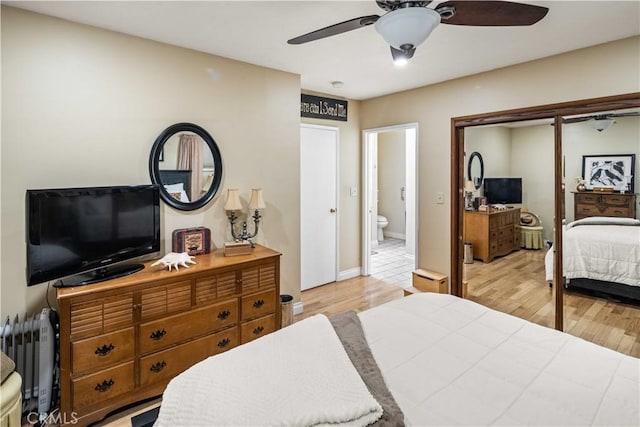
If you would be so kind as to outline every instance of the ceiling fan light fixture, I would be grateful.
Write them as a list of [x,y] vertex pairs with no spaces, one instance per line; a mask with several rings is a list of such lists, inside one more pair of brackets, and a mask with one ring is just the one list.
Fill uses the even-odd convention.
[[378,19],[375,25],[376,30],[391,47],[401,50],[407,50],[407,48],[415,48],[425,41],[432,31],[440,22],[441,18],[439,13],[432,9],[424,7],[408,7],[394,10],[384,15]]
[[590,119],[589,123],[593,129],[598,130],[596,131],[601,132],[604,130],[608,128],[615,123],[615,120],[614,120],[610,118],[603,118],[601,119],[595,118],[591,120]]

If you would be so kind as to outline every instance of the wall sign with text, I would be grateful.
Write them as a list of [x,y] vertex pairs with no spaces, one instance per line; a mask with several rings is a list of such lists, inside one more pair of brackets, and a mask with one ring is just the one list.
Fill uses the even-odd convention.
[[315,118],[342,121],[347,121],[347,111],[348,101],[301,94],[301,117]]

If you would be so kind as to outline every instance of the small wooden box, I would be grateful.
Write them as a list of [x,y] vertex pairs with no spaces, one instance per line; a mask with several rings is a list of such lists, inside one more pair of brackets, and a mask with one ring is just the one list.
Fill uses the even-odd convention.
[[211,237],[210,230],[205,227],[197,227],[195,228],[175,229],[172,234],[172,251],[179,253],[187,252],[191,256],[206,254],[210,252],[211,246]]
[[423,269],[419,269],[413,272],[413,287],[423,292],[448,293],[448,278],[446,275],[428,270]]
[[249,242],[225,242],[223,252],[225,256],[231,256],[251,254],[253,252],[253,248]]

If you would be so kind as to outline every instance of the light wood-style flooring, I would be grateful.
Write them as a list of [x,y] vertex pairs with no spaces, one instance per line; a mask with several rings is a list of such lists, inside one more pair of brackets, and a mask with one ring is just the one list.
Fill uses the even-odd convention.
[[[486,264],[479,261],[465,265],[467,275],[469,299],[497,310],[517,316],[547,327],[553,327],[553,291],[544,280],[544,250],[520,250]],[[565,291],[565,331],[584,339],[635,357],[640,357],[640,306],[615,302],[575,292]],[[401,288],[382,279],[363,276],[318,287],[302,292],[304,312],[294,317],[294,322],[318,313],[330,315],[350,310],[361,311],[404,296]],[[95,425],[114,427],[130,426],[130,417],[160,404],[158,399],[145,404],[136,406],[108,418]]]

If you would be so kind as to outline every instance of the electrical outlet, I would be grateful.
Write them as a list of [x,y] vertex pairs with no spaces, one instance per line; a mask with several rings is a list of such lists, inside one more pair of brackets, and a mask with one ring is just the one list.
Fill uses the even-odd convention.
[[444,193],[442,192],[437,192],[436,199],[436,203],[439,204],[444,204]]

